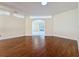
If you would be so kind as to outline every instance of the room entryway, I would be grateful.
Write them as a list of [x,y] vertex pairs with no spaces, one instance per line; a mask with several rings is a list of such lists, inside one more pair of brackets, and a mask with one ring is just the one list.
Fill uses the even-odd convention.
[[33,20],[32,25],[32,37],[33,47],[34,49],[43,48],[44,47],[45,37],[45,22],[42,20]]

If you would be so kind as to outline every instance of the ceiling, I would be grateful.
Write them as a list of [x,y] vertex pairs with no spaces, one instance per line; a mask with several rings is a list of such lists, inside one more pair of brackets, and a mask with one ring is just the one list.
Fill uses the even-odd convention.
[[13,8],[19,11],[21,12],[19,13],[23,13],[25,15],[53,15],[64,12],[70,10],[77,8],[77,2],[48,2],[48,4],[44,6],[40,4],[42,3],[39,2],[1,2],[0,4],[2,4],[11,8]]

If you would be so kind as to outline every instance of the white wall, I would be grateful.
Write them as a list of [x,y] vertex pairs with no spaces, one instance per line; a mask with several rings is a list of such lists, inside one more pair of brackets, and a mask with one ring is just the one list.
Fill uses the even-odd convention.
[[2,39],[11,38],[15,37],[24,36],[25,34],[25,19],[21,19],[13,16],[0,16],[0,19],[3,21],[0,23],[3,23],[2,26],[1,30],[2,29],[1,33],[2,37],[0,37]]
[[30,17],[26,17],[25,25],[26,23],[25,28],[25,35],[27,36],[31,36],[32,34],[32,20],[30,19],[28,18]]
[[78,21],[77,16],[77,9],[72,10],[68,11],[55,15],[54,18],[54,22],[53,20],[54,24],[53,30],[54,28],[53,32],[54,30],[54,35],[57,36],[71,39],[76,40],[77,40],[77,19]]
[[0,18],[0,34],[1,36],[3,25],[3,21],[1,16]]
[[77,22],[78,26],[78,28],[77,26],[78,30],[78,41],[79,39],[79,2],[78,4],[78,22],[77,20],[78,24]]
[[79,2],[78,4],[78,13],[77,18],[78,16],[77,23],[78,27],[77,28],[77,33],[78,41],[77,39],[78,43],[78,49],[79,47]]
[[[0,16],[0,36],[1,34],[0,40],[3,39],[12,38],[22,36],[26,35],[25,34],[25,19],[19,18],[16,17],[11,14],[10,16]],[[0,8],[4,10],[11,11],[9,12],[13,13],[14,9],[9,8],[5,6],[0,5]]]
[[46,19],[45,22],[45,30],[46,34],[44,35],[49,36],[53,36],[53,24],[54,26],[53,19],[53,15],[51,19]]

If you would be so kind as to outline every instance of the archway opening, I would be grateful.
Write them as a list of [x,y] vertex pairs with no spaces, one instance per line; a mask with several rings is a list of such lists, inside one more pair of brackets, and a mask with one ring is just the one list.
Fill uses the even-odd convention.
[[40,36],[45,36],[45,24],[44,20],[33,20],[32,25],[32,35],[35,36],[39,36],[42,37]]

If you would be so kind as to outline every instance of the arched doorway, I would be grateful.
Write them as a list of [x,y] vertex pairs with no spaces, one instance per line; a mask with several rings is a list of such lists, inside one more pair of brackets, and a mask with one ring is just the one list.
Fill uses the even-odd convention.
[[33,20],[32,25],[32,35],[35,36],[45,36],[45,24],[44,20]]

